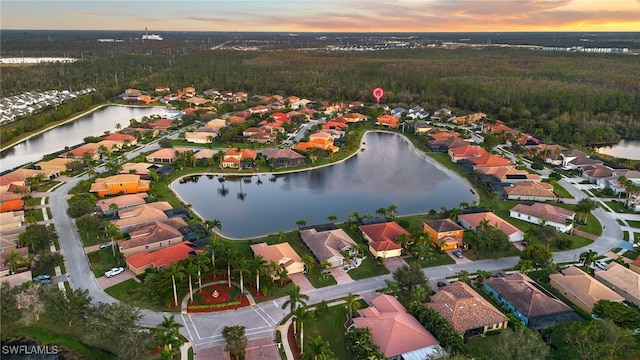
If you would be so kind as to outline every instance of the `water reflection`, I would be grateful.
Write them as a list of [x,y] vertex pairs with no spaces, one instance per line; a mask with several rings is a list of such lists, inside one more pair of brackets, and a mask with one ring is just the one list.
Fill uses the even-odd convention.
[[[424,155],[415,151],[400,136],[383,133],[370,133],[365,136],[367,150],[344,162],[331,166],[303,172],[284,175],[270,175],[239,177],[205,176],[196,181],[178,182],[174,184],[175,191],[205,219],[217,218],[223,223],[223,235],[233,238],[255,237],[294,229],[296,221],[303,219],[309,224],[325,222],[328,215],[333,214],[338,215],[338,221],[346,221],[350,212],[357,211],[362,215],[375,213],[376,209],[394,204],[398,206],[398,214],[426,213],[431,209],[457,206],[462,202],[473,203],[474,197],[470,190],[462,180],[447,173],[426,159]],[[226,196],[232,191],[237,196]]]
[[598,148],[597,152],[615,157],[636,160],[640,160],[640,140],[622,140],[617,144],[613,146]]

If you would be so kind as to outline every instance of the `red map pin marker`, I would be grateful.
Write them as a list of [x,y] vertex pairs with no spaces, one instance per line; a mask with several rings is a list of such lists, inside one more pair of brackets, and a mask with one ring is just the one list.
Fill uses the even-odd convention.
[[372,94],[375,99],[376,99],[376,103],[379,104],[381,99],[384,95],[384,91],[381,87],[377,87],[373,89]]

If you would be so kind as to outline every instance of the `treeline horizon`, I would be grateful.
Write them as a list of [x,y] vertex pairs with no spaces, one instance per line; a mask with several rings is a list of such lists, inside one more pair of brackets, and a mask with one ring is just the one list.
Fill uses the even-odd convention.
[[193,85],[200,93],[207,89],[244,91],[252,95],[293,95],[319,101],[362,101],[369,104],[373,102],[371,90],[379,85],[386,90],[382,102],[392,106],[412,107],[418,105],[432,111],[444,107],[452,108],[458,116],[479,111],[547,141],[585,146],[616,143],[622,138],[640,139],[640,88],[636,74],[640,73],[640,61],[634,56],[545,52],[508,49],[469,50],[417,49],[357,52],[307,51],[201,51],[194,49],[181,53],[175,49],[162,51],[155,49],[143,54],[87,54],[84,61],[68,64],[2,67],[2,97],[34,90],[96,88],[107,100],[129,87],[151,92],[157,86],[169,86],[174,89]]

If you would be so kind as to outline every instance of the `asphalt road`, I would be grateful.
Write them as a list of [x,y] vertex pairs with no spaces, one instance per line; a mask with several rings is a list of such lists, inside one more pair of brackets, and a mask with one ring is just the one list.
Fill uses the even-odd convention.
[[[277,324],[287,313],[280,307],[287,298],[281,298],[242,309],[211,313],[183,314],[158,312],[142,309],[143,319],[139,322],[143,326],[152,327],[158,325],[164,316],[176,315],[176,320],[185,326],[180,330],[194,345],[197,350],[225,343],[220,334],[224,326],[237,324],[246,326],[248,338],[273,336]],[[74,222],[66,213],[67,207],[66,195],[81,179],[75,178],[50,193],[50,206],[54,223],[60,238],[61,250],[64,256],[70,286],[75,289],[87,289],[95,301],[110,303],[117,301],[104,292],[98,284],[91,270]],[[575,261],[581,253],[591,248],[601,255],[618,246],[622,238],[622,230],[614,218],[601,207],[592,212],[605,228],[601,237],[593,243],[583,248],[555,253],[553,261],[560,262]],[[309,305],[325,300],[331,300],[345,296],[349,293],[359,293],[368,292],[385,286],[384,279],[390,279],[392,275],[384,275],[359,281],[312,290],[306,293],[310,297]],[[441,279],[455,274],[461,270],[466,270],[473,273],[479,270],[495,271],[512,267],[518,262],[517,257],[475,261],[469,263],[447,265],[428,268],[423,271],[431,279]],[[563,178],[560,183],[579,200],[587,196]],[[158,145],[152,144],[145,150],[149,150]],[[129,154],[128,159],[136,155]]]

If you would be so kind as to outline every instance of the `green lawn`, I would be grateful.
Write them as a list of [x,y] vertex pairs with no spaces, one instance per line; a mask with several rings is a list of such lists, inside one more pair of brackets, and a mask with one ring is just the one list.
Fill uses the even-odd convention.
[[612,200],[610,201],[605,201],[604,203],[608,205],[611,209],[617,213],[634,213],[628,209],[625,205],[623,201]]
[[104,237],[104,232],[97,229],[94,229],[88,232],[82,231],[77,231],[79,233],[84,247],[89,246],[96,245],[109,240]]
[[[124,302],[143,308],[161,311],[171,311],[166,308],[164,299],[148,289],[148,288],[132,279],[128,279],[120,283],[105,289],[106,293],[115,298]],[[187,292],[179,292],[179,300],[181,300],[180,294],[185,295]],[[172,301],[169,297],[167,303]]]
[[629,233],[626,231],[624,231],[623,234],[623,240],[628,241],[629,241]]
[[371,259],[371,254],[368,257],[364,259],[360,266],[356,268],[349,271],[348,273],[352,279],[357,280],[387,274],[390,272],[383,264],[378,262]]
[[31,207],[36,206],[41,204],[41,198],[29,198],[25,200],[23,198],[24,204],[25,206],[29,206]]
[[106,271],[114,267],[123,266],[125,265],[120,262],[120,257],[118,257],[117,252],[115,256],[111,247],[92,252],[87,255],[93,272],[96,278],[103,276]]
[[469,352],[469,355],[473,356],[473,358],[479,360],[483,359],[489,360],[488,354],[490,354],[492,349],[497,346],[498,333],[493,333],[493,335],[482,337],[478,337],[472,338],[467,340],[467,344]]
[[602,228],[601,225],[597,219],[593,214],[589,213],[587,217],[587,224],[581,225],[579,225],[577,229],[598,236],[600,236],[602,232]]
[[628,225],[634,228],[640,229],[640,221],[631,220],[627,220]]
[[[350,359],[351,355],[347,350],[345,346],[344,339],[345,330],[344,325],[347,320],[347,311],[344,304],[329,307],[329,314],[321,319],[322,321],[309,320],[304,323],[304,330],[305,344],[310,339],[319,336],[324,340],[329,342],[332,350],[336,359]],[[367,307],[367,304],[361,300],[361,309]]]
[[319,288],[323,287],[337,284],[336,280],[335,280],[331,274],[323,274],[317,267],[310,269],[306,275],[306,277],[315,288]]
[[414,256],[408,257],[404,259],[407,264],[411,264],[416,262],[419,263],[420,267],[424,268],[443,265],[455,264],[455,260],[450,257],[450,256],[446,254],[442,254],[435,252],[429,257],[421,260]]
[[626,258],[634,260],[639,256],[640,256],[640,251],[636,251],[638,250],[634,251],[628,251],[624,252],[622,256],[626,257]]
[[554,188],[553,192],[559,197],[564,198],[574,198],[571,194],[554,180],[552,179],[544,179],[543,182],[546,182],[551,184],[555,187]]

